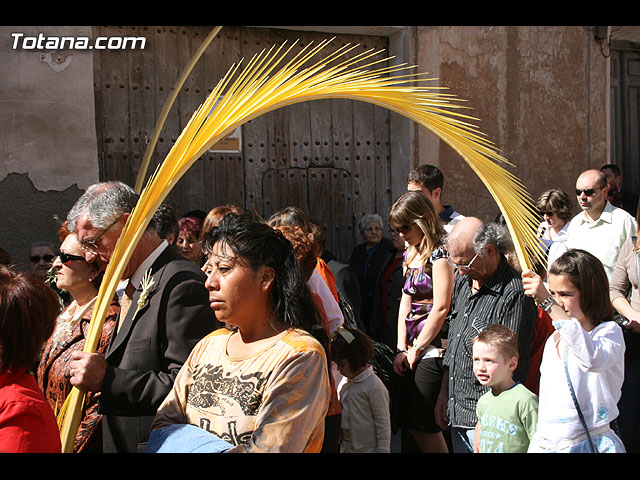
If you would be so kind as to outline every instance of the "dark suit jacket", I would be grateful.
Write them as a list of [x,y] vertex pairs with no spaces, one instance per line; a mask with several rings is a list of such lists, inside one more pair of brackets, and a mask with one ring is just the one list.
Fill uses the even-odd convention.
[[[387,251],[376,281],[376,289],[374,293],[371,318],[372,336],[378,341],[387,344],[394,352],[397,346],[397,331],[398,313],[404,284],[403,265],[403,260],[401,257],[391,272],[387,284],[385,285],[386,291],[382,291],[381,277],[391,266],[397,252],[396,248],[394,247]],[[386,308],[383,313],[382,297],[384,293],[386,296]]]
[[140,287],[133,295],[133,302],[119,331],[115,332],[105,356],[108,366],[101,394],[99,410],[103,415],[104,452],[137,452],[140,444],[145,444],[149,435],[149,428],[159,406],[171,389],[176,375],[197,342],[220,325],[209,305],[208,292],[204,286],[205,274],[193,263],[186,260],[171,249],[167,247],[151,266],[151,274],[155,283],[142,307],[136,312],[142,291]]
[[392,249],[393,245],[390,239],[383,237],[381,241],[371,256],[367,256],[366,242],[358,245],[353,249],[349,262],[356,274],[360,285],[361,299],[361,314],[360,319],[365,326],[369,335],[371,327],[371,314],[373,295],[375,291],[377,278],[388,251]]

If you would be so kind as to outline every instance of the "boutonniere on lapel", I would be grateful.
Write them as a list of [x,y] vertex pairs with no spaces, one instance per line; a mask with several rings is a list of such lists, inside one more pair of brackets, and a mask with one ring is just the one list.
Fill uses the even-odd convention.
[[155,281],[153,277],[151,277],[151,271],[149,268],[146,272],[141,281],[140,288],[141,286],[142,291],[138,300],[137,301],[137,308],[133,316],[134,318],[138,312],[145,304],[155,284]]

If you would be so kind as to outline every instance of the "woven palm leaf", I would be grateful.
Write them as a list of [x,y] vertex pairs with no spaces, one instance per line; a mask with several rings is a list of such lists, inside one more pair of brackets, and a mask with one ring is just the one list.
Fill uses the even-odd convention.
[[[451,94],[444,93],[443,88],[422,86],[424,82],[435,80],[423,74],[412,73],[414,68],[406,65],[383,66],[390,58],[381,57],[381,51],[369,50],[347,57],[359,45],[345,45],[312,64],[312,57],[326,50],[331,40],[326,40],[316,45],[309,44],[292,56],[292,51],[297,42],[272,47],[256,54],[242,70],[239,63],[232,66],[200,107],[196,110],[166,157],[149,180],[120,237],[106,271],[95,306],[84,351],[95,351],[106,313],[124,269],[156,210],[179,180],[197,160],[212,146],[244,123],[263,114],[292,104],[313,100],[342,98],[372,103],[403,115],[428,129],[453,148],[471,167],[487,187],[503,214],[513,239],[520,264],[530,267],[534,259],[541,260],[536,238],[537,216],[533,202],[518,179],[504,167],[511,165],[474,125],[475,118],[466,115],[463,101]],[[64,451],[72,451],[84,393],[74,388],[63,416],[61,431]]]

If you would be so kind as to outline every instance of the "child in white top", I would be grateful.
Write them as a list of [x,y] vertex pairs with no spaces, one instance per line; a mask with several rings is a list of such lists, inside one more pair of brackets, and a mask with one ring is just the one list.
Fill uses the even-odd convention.
[[391,435],[389,395],[386,388],[369,363],[373,350],[373,344],[370,338],[358,330],[353,328],[339,327],[335,334],[331,344],[331,355],[343,377],[338,387],[338,396],[342,406],[340,453],[389,453]]
[[[625,451],[623,444],[610,426],[618,415],[617,404],[620,398],[624,374],[624,342],[621,328],[613,321],[613,310],[608,294],[608,280],[601,262],[588,252],[581,250],[569,250],[556,260],[549,270],[549,294],[539,276],[528,270],[523,271],[523,282],[526,294],[532,296],[551,316],[556,332],[550,336],[546,343],[540,368],[539,417],[536,433],[530,445],[529,452],[603,452],[620,453]],[[585,428],[573,399],[572,387],[585,423]],[[567,380],[565,368],[569,371],[570,385]]]

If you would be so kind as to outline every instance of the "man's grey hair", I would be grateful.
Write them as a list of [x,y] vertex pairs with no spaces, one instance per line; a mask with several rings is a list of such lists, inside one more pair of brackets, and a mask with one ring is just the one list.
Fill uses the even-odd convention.
[[371,213],[369,214],[365,214],[361,219],[359,225],[360,231],[363,235],[366,225],[371,222],[374,221],[378,223],[382,230],[384,226],[383,224],[383,220],[381,216],[375,213]]
[[[69,231],[75,232],[76,228],[76,224],[81,215],[86,215],[93,227],[100,229],[106,229],[122,215],[125,213],[130,213],[138,202],[139,194],[131,187],[120,181],[109,181],[94,184],[90,186],[74,205],[69,212],[67,218]],[[149,228],[155,229],[155,222],[153,219],[149,224]]]
[[473,237],[473,245],[475,253],[482,253],[489,244],[493,245],[497,252],[504,255],[513,250],[514,248],[513,242],[507,227],[498,223],[493,222],[491,223],[484,223],[483,225]]

